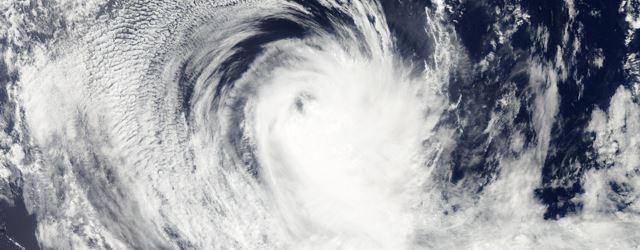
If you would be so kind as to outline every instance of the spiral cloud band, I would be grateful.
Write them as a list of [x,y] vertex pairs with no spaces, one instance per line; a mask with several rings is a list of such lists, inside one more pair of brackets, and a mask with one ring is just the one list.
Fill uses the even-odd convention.
[[[384,249],[630,249],[640,247],[640,77],[638,58],[640,19],[639,1],[622,1],[612,8],[565,0],[552,7],[533,1],[375,1],[371,0],[117,1],[16,1],[1,5],[7,25],[0,26],[3,47],[0,150],[2,195],[9,211],[23,211],[24,221],[7,223],[9,244],[25,248],[62,249]],[[605,43],[592,20],[622,20]]]

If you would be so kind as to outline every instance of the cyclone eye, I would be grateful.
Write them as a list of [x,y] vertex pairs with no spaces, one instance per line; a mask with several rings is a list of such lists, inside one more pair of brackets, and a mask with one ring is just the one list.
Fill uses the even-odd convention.
[[309,103],[314,101],[315,99],[312,95],[304,92],[299,94],[295,97],[294,104],[295,108],[299,113],[304,114],[305,112],[305,108]]

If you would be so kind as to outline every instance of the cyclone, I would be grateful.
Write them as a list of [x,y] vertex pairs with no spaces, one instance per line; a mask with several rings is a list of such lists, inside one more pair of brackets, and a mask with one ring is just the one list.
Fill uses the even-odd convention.
[[355,0],[169,1],[160,0],[64,1],[14,0],[0,4],[0,84],[0,216],[2,249],[581,249],[634,249],[640,247],[640,135],[640,1],[626,0],[603,3],[580,1]]

